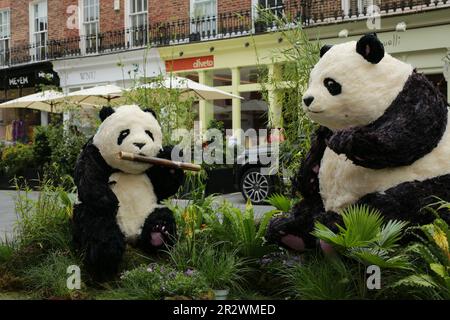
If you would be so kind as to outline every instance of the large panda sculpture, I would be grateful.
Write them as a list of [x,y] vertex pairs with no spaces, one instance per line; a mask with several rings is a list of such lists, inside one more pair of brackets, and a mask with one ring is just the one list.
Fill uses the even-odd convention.
[[127,243],[137,246],[147,252],[152,253],[172,242],[176,232],[175,220],[169,209],[160,205],[161,201],[175,194],[182,183],[184,175],[180,169],[172,169],[119,159],[118,155],[122,151],[147,156],[156,156],[169,159],[171,154],[171,148],[163,148],[161,128],[152,110],[142,110],[139,106],[131,105],[117,108],[105,107],[99,112],[102,122],[93,138],[86,144],[77,161],[74,176],[80,202],[75,206],[73,218],[74,239],[76,246],[84,252],[84,262],[92,276],[99,281],[109,279],[117,273]]
[[[303,162],[294,183],[295,189],[301,193],[302,199],[288,216],[274,218],[270,224],[267,236],[268,240],[296,250],[314,246],[316,241],[311,234],[315,222],[319,221],[335,231],[337,223],[343,225],[338,212],[352,204],[364,204],[381,211],[385,219],[407,220],[413,224],[427,224],[435,218],[434,214],[423,208],[438,201],[435,197],[450,201],[450,126],[448,120],[448,106],[444,98],[425,76],[416,72],[411,65],[402,62],[385,53],[384,47],[374,33],[363,36],[360,40],[322,48],[320,59],[311,72],[309,86],[303,97],[303,107],[308,116],[320,125],[312,142],[311,148]],[[450,223],[450,214],[442,212],[442,217]]]

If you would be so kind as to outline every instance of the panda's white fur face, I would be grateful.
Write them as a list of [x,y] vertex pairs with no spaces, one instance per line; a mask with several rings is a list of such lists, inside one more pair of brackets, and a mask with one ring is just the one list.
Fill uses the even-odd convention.
[[146,156],[156,156],[162,147],[162,134],[160,125],[153,115],[149,112],[144,112],[138,105],[126,105],[116,109],[114,113],[109,116],[103,121],[93,139],[93,144],[98,148],[100,153],[108,165],[123,172],[131,174],[141,174],[151,167],[150,164],[134,162],[126,160],[119,159],[119,154],[121,151]]
[[353,41],[333,46],[326,52],[311,72],[309,87],[302,98],[314,98],[308,107],[304,102],[303,107],[312,120],[332,130],[336,130],[370,124],[381,116],[401,91],[406,81],[413,71],[412,66],[395,59],[387,53],[378,64],[373,64],[365,60],[356,50],[357,42]]

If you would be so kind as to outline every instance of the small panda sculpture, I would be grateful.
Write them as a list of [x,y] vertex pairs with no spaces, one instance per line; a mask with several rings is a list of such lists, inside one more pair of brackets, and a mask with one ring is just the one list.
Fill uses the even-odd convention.
[[[294,208],[288,217],[277,217],[271,221],[267,235],[268,240],[296,250],[314,246],[317,240],[310,234],[317,220],[336,231],[336,224],[342,224],[339,212],[352,204],[363,204],[380,210],[385,219],[394,219],[408,221],[413,224],[425,224],[434,220],[435,216],[423,208],[438,201],[436,197],[450,202],[450,125],[448,121],[448,106],[443,96],[423,75],[416,72],[411,65],[402,62],[385,53],[384,47],[375,34],[367,34],[359,40],[332,46],[324,46],[321,50],[321,58],[311,72],[309,87],[303,96],[303,108],[311,119],[321,125],[313,138],[311,148],[294,180],[295,189],[301,193],[302,199]],[[441,217],[450,223],[450,214],[442,212]]]
[[134,245],[149,253],[153,253],[167,244],[171,244],[176,233],[175,219],[169,209],[160,205],[161,201],[175,194],[183,182],[184,174],[182,170],[162,167],[119,159],[118,154],[122,151],[147,156],[156,156],[169,159],[171,155],[171,148],[163,148],[161,128],[152,110],[142,110],[139,106],[130,105],[117,108],[105,107],[100,111],[101,124],[93,138],[86,144],[77,161],[74,175],[80,203],[75,206],[73,218],[73,229],[75,245],[84,252],[84,262],[94,279],[101,281],[109,279],[116,275],[127,243]]

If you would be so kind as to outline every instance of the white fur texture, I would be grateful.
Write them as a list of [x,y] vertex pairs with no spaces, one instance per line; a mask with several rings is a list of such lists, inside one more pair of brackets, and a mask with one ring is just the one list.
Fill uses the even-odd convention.
[[152,183],[146,174],[142,174],[138,175],[122,173],[115,173],[110,176],[110,182],[116,182],[111,184],[111,188],[119,200],[119,207],[116,219],[119,226],[126,239],[133,239],[140,235],[145,221],[149,215],[157,206],[157,200]]
[[[312,120],[332,130],[364,125],[369,124],[379,118],[391,104],[403,88],[404,84],[413,71],[412,66],[396,59],[388,54],[377,64],[371,64],[356,52],[356,42],[352,41],[334,46],[322,57],[311,72],[309,88],[305,93],[304,97],[312,96],[314,100],[308,109],[304,105],[304,109]],[[324,85],[324,80],[330,77],[342,85],[342,93],[333,97]]]
[[338,155],[328,148],[325,151],[321,164],[319,175],[320,187],[320,191],[324,204],[326,210],[331,210],[336,212],[355,202],[365,195],[375,192],[383,192],[404,182],[416,181],[423,181],[432,178],[450,173],[450,120],[445,132],[438,146],[431,152],[411,165],[394,168],[381,169],[379,170],[370,169],[355,165],[343,155]]
[[[93,139],[93,144],[99,149],[100,153],[108,165],[123,172],[133,174],[140,174],[146,171],[152,165],[118,159],[119,152],[121,151],[149,156],[156,156],[162,147],[162,135],[161,128],[158,122],[152,114],[148,112],[144,112],[139,106],[134,105],[120,106],[115,112],[103,121]],[[118,138],[122,130],[130,129],[130,134],[124,139],[121,145],[118,144]],[[141,150],[133,143],[145,143],[145,145]],[[147,135],[146,130],[149,130],[153,135],[154,141]]]

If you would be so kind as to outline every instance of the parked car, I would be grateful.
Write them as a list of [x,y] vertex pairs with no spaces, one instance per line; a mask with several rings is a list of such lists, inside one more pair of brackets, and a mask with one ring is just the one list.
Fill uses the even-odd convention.
[[268,197],[272,194],[280,191],[284,182],[284,179],[280,179],[274,168],[266,160],[272,156],[272,150],[270,145],[265,146],[255,147],[244,150],[237,158],[237,163],[235,166],[234,174],[235,186],[240,190],[245,200],[249,199],[254,204],[265,204]]

